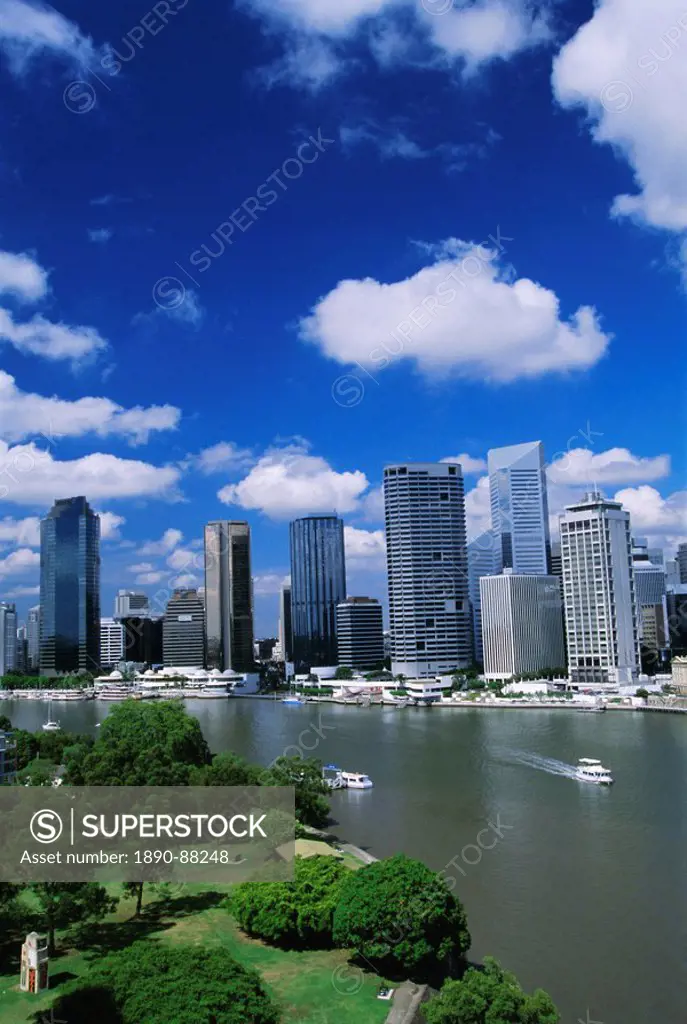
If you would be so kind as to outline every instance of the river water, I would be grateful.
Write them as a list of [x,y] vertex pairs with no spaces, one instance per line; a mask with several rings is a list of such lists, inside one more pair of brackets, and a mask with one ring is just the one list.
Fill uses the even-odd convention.
[[[368,772],[376,784],[372,791],[339,791],[331,796],[337,834],[381,857],[403,851],[456,880],[455,891],[467,908],[475,959],[491,953],[517,974],[527,990],[539,985],[549,991],[562,1013],[562,1024],[593,1021],[609,1024],[686,1024],[687,1015],[687,720],[684,716],[626,712],[586,715],[571,711],[355,708],[328,704],[293,706],[253,698],[226,701],[186,701],[187,710],[198,717],[212,751],[233,750],[255,762],[268,763],[281,753],[314,756],[348,770]],[[93,733],[112,705],[92,702],[52,707],[64,729]],[[580,756],[597,757],[613,771],[617,784],[607,789],[571,779],[570,768]],[[7,714],[16,726],[37,731],[46,716],[46,704],[0,701],[0,714]]]

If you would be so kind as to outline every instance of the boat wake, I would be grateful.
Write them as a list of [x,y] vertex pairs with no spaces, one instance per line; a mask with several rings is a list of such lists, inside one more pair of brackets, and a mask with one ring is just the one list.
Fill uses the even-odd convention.
[[571,778],[576,778],[577,767],[556,759],[522,751],[515,751],[512,756],[516,762],[546,773]]

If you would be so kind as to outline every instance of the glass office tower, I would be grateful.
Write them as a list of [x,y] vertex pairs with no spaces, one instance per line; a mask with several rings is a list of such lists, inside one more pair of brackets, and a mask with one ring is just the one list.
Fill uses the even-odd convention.
[[41,525],[40,588],[41,622],[40,627],[40,668],[42,673],[70,672],[79,670],[100,671],[100,521],[83,496],[57,500]]
[[253,611],[250,543],[250,528],[247,522],[215,521],[205,525],[205,601],[207,668],[247,673],[254,668],[253,639]]
[[332,666],[337,665],[336,607],[346,598],[346,586],[343,520],[333,516],[311,516],[293,521],[290,526],[291,576],[291,622],[293,659],[296,671],[303,671],[313,667]]
[[550,571],[551,552],[544,452],[542,442],[532,442],[489,450],[488,455],[492,530],[497,542],[495,573],[511,568],[514,574],[545,575]]

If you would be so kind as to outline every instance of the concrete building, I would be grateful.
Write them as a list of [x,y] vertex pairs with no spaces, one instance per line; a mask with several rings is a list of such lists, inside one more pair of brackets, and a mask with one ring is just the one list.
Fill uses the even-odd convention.
[[291,626],[293,662],[297,673],[315,667],[335,665],[337,661],[336,612],[337,605],[346,598],[346,581],[343,521],[336,516],[310,516],[293,521],[290,526],[291,590]]
[[279,637],[279,643],[282,659],[287,663],[293,661],[292,640],[291,585],[290,581],[281,585],[280,594]]
[[359,670],[369,670],[381,664],[384,658],[383,615],[381,604],[375,599],[367,597],[349,597],[338,605],[336,611],[336,625],[338,652],[338,664]]
[[100,519],[92,510],[84,496],[57,500],[48,514],[41,522],[40,583],[41,630],[40,649],[40,671],[46,675],[83,670],[93,672],[100,668]]
[[17,624],[16,604],[8,602],[0,602],[0,676],[16,670]]
[[148,595],[128,590],[122,590],[120,589],[115,598],[115,603],[114,618],[119,620],[133,617],[142,618],[150,614],[150,605]]
[[496,538],[497,558],[496,572],[511,568],[515,574],[546,575],[550,570],[550,542],[548,505],[545,470],[544,450],[541,442],[532,442],[489,450],[488,463],[492,530]]
[[473,654],[474,660],[480,664],[484,663],[481,611],[480,579],[484,576],[493,575],[497,570],[496,536],[492,531],[488,530],[479,535],[468,544],[468,561],[469,595],[472,620]]
[[178,666],[203,668],[205,657],[205,630],[204,626],[205,614],[204,603],[197,590],[177,589],[173,594],[166,606],[163,622],[163,662],[165,666]]
[[672,663],[672,684],[680,695],[687,696],[687,657],[681,656],[674,659]]
[[634,538],[632,556],[640,642],[644,667],[649,671],[655,671],[656,666],[660,666],[668,647],[668,634],[665,569],[662,558],[662,551],[649,548],[645,538]]
[[225,521],[214,521],[206,524],[204,537],[206,642],[207,648],[206,663],[208,668],[223,671],[250,672],[254,666],[253,643],[253,600],[251,566],[250,526],[247,522]]
[[472,659],[471,616],[468,592],[468,571],[463,478],[460,465],[448,463],[391,464],[384,469],[384,490],[390,624],[392,641],[392,672],[411,678],[431,677],[469,665]]
[[639,633],[630,530],[630,516],[620,503],[608,500],[597,492],[590,492],[581,502],[568,506],[560,521],[563,569],[565,618],[568,650],[569,677],[572,685],[603,687],[634,684],[640,667]]
[[107,617],[100,620],[101,656],[101,664],[103,668],[113,668],[125,659],[125,633],[123,623]]
[[555,540],[551,542],[551,575],[557,576],[560,579],[562,587],[562,565],[561,544],[560,540]]
[[687,585],[687,543],[683,543],[679,545],[676,555],[676,560],[678,564],[679,580],[680,584]]
[[40,664],[40,623],[41,619],[40,608],[40,604],[29,609],[27,621],[28,670],[31,672],[38,672]]
[[16,645],[15,668],[17,672],[26,673],[28,670],[28,647],[27,626],[23,624],[17,628],[16,635]]
[[549,575],[523,575],[505,572],[499,575],[483,577],[480,581],[484,651],[484,676],[488,680],[509,679],[514,676],[563,666],[565,662],[562,604],[560,582],[557,577]]
[[665,561],[666,585],[668,589],[676,586],[680,586],[680,577],[679,562],[675,559]]

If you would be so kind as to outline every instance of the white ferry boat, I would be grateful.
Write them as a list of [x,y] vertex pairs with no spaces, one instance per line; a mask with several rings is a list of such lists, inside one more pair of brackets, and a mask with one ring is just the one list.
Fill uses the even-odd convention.
[[88,695],[87,691],[83,689],[65,689],[52,691],[51,697],[50,699],[61,702],[74,701],[82,701],[87,699]]
[[346,788],[355,789],[368,789],[373,788],[373,783],[367,774],[341,771],[340,775],[343,783]]
[[596,759],[586,758],[580,758],[576,771],[576,778],[582,781],[600,785],[609,785],[615,782],[609,769],[603,767],[600,761]]
[[132,685],[128,683],[106,683],[96,687],[95,696],[95,700],[114,701],[120,701],[132,698],[137,695]]

